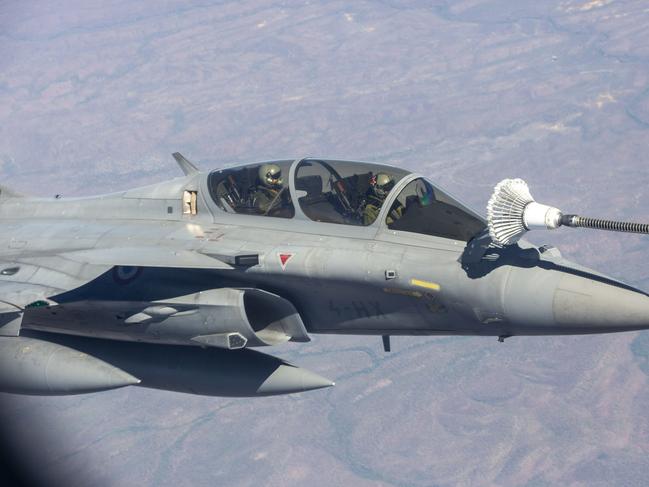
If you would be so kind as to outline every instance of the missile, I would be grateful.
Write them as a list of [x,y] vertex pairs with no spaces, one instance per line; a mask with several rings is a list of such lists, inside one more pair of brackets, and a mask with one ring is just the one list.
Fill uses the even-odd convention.
[[118,388],[137,384],[139,379],[99,359],[77,350],[58,344],[26,337],[0,337],[0,391],[36,395],[57,395],[80,394]]
[[111,365],[139,379],[138,386],[200,395],[232,397],[254,397],[298,393],[333,386],[333,382],[305,369],[293,365],[279,358],[246,348],[237,350],[179,345],[165,345],[118,341],[23,330],[23,334],[77,350]]

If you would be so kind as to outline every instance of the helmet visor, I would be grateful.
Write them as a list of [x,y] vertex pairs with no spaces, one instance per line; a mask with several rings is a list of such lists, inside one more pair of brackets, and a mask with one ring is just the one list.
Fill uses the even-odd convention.
[[269,171],[266,175],[266,182],[270,185],[274,186],[278,186],[282,185],[282,177],[281,170],[276,172]]

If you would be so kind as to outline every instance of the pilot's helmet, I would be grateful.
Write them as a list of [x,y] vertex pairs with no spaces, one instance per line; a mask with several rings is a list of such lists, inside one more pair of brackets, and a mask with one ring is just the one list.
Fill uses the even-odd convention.
[[259,169],[258,175],[261,183],[270,188],[274,188],[282,186],[281,169],[279,165],[275,164],[263,164]]
[[374,176],[370,179],[370,184],[375,194],[381,198],[385,198],[394,186],[394,179],[389,175],[385,173],[379,173]]

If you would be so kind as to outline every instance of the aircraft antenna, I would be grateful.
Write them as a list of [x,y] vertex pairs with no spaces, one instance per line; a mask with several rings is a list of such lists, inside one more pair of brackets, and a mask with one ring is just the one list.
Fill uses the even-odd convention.
[[554,207],[537,203],[531,195],[528,185],[522,179],[506,179],[497,184],[487,206],[487,214],[489,234],[494,243],[504,246],[514,244],[527,232],[534,229],[555,229],[561,226],[566,226],[576,228],[586,228],[629,233],[649,234],[649,224],[627,222],[590,218],[572,214],[564,214],[558,209]]
[[172,153],[172,155],[178,164],[185,175],[188,176],[194,175],[199,173],[200,171],[194,164],[187,159],[179,152]]

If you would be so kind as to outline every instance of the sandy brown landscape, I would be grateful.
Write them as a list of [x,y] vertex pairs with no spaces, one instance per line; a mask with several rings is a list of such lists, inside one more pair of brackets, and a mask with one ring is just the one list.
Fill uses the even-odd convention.
[[[589,216],[649,221],[649,4],[640,0],[562,0],[550,2],[486,0],[438,1],[282,2],[225,0],[218,2],[102,2],[96,1],[0,2],[0,182],[23,192],[42,195],[89,195],[157,182],[180,174],[169,153],[179,151],[206,170],[242,162],[308,156],[384,162],[419,171],[482,212],[494,185],[507,176],[525,178],[537,200]],[[289,344],[270,351],[336,381],[336,388],[291,396],[263,399],[208,398],[134,388],[74,397],[24,397],[0,394],[5,439],[45,485],[267,486],[617,486],[646,485],[649,472],[649,332],[600,336],[514,337],[501,344],[491,338],[393,338],[393,352],[384,354],[379,338],[316,336],[312,344]],[[567,230],[551,234],[532,234],[531,241],[557,245],[564,256],[649,291],[649,240],[638,236]]]

